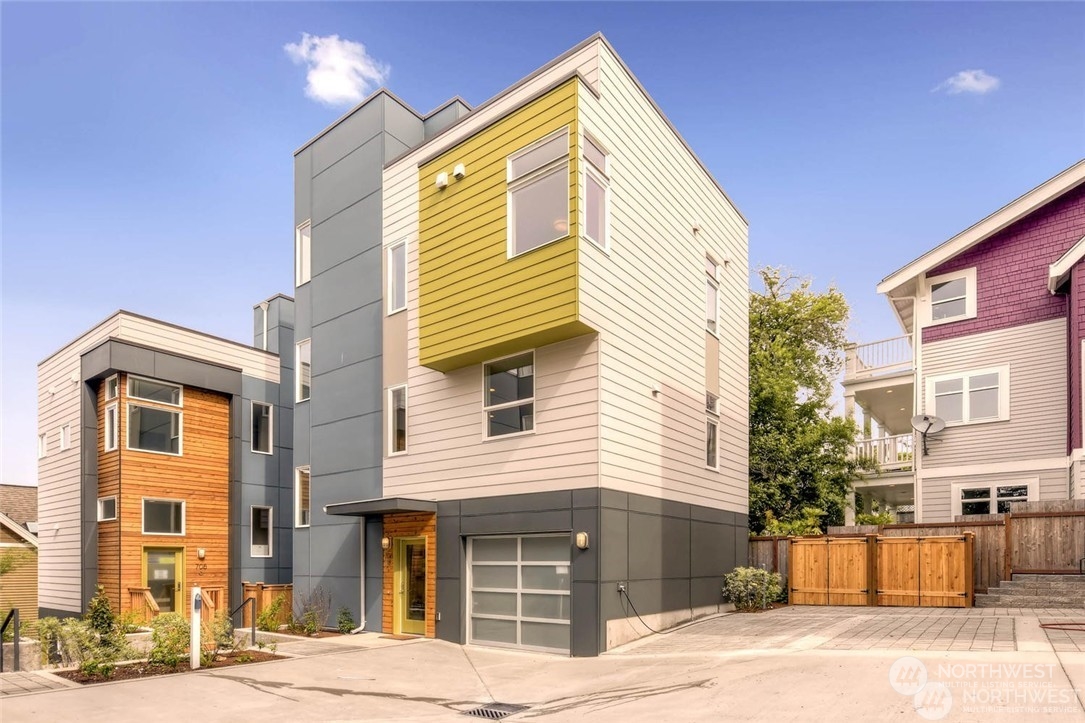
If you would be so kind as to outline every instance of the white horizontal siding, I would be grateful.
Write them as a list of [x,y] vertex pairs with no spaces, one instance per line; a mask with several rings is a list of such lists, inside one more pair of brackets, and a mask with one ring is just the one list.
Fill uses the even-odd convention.
[[922,476],[934,475],[939,467],[1060,457],[1066,455],[1067,425],[1067,367],[1066,322],[1063,318],[926,344],[923,345],[920,402],[926,412],[927,380],[934,376],[967,372],[1005,365],[1009,365],[1009,420],[949,427],[934,437],[937,441],[928,444],[929,453],[921,459]]
[[135,343],[221,365],[239,369],[246,375],[278,384],[279,378],[279,359],[277,355],[257,349],[233,343],[193,331],[159,323],[152,320],[122,314],[118,338]]
[[1068,471],[1064,469],[1036,468],[1038,469],[1010,472],[960,475],[945,477],[928,477],[922,480],[922,523],[949,521],[953,520],[951,495],[953,485],[962,484],[982,484],[986,485],[1037,480],[1040,500],[1064,500],[1068,498]]
[[[581,88],[579,104],[583,130],[597,138],[610,152],[610,251],[605,253],[587,241],[581,240],[580,314],[587,324],[601,331],[601,483],[604,487],[742,512],[748,508],[748,269],[747,225],[607,48],[602,48],[599,67],[601,99]],[[720,275],[720,471],[705,468],[705,260],[706,254],[725,264]],[[580,208],[585,208],[582,183]]]

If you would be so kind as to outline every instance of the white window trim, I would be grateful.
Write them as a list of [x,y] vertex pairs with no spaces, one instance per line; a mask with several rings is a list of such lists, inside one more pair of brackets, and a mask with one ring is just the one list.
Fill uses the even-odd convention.
[[[311,468],[308,466],[295,467],[294,478],[294,528],[309,528],[311,525],[312,511],[312,485]],[[300,521],[301,510],[300,503],[300,473],[304,471],[309,474],[310,478],[309,487],[309,512],[310,522],[303,524]]]
[[[1001,366],[925,377],[925,409],[928,414],[938,415],[935,397],[936,382],[940,382],[960,379],[962,383],[962,421],[947,421],[946,427],[955,427],[1006,421],[1010,420],[1010,365]],[[995,417],[973,420],[970,417],[968,377],[995,373],[999,374],[999,415]]]
[[[141,503],[141,530],[143,535],[154,536],[182,537],[186,534],[187,518],[187,506],[186,501],[182,499],[166,498],[143,497]],[[181,503],[181,533],[149,532],[146,529],[146,522],[145,505],[147,501],[158,502]]]
[[[182,410],[167,406],[158,407],[154,404],[149,404],[133,402],[128,402],[126,405],[126,422],[125,449],[132,451],[150,454],[157,454],[178,457],[183,456],[183,418],[184,414]],[[132,427],[130,421],[131,407],[149,408],[167,412],[177,414],[178,418],[178,452],[169,452],[139,448],[130,445],[130,438]]]
[[[250,505],[250,557],[254,558],[263,559],[272,558],[274,550],[274,508],[269,505]],[[253,552],[254,546],[254,532],[255,528],[252,523],[253,517],[253,512],[258,509],[268,509],[268,554],[264,555],[258,555]]]
[[[117,450],[119,446],[119,404],[116,402],[108,404],[105,408],[103,418],[104,451],[108,452]],[[110,412],[112,412],[113,418],[112,429],[110,423]]]
[[46,457],[48,453],[47,437],[47,433],[40,433],[38,436],[38,459],[42,459]]
[[[963,270],[926,278],[924,282],[924,299],[923,308],[924,320],[923,327],[935,326],[973,318],[977,317],[977,303],[976,268],[972,267]],[[933,320],[933,307],[932,290],[934,285],[962,278],[966,280],[966,310],[964,314],[937,320]]]
[[[407,255],[409,251],[406,239],[391,244],[386,247],[387,280],[388,296],[387,315],[389,316],[407,310]],[[402,284],[403,288],[403,305],[399,307],[393,306],[395,295],[392,289],[398,285],[395,275],[395,270],[393,262],[394,252],[400,246],[404,247],[404,263]]]
[[[488,412],[528,404],[536,405],[537,395],[537,355],[535,349],[530,349],[484,361],[481,366],[482,381],[481,385],[482,393],[482,436],[484,442],[520,437],[535,434],[538,428],[538,408],[533,409],[532,429],[500,435],[493,436],[489,435]],[[507,359],[528,354],[532,355],[533,377],[533,393],[530,399],[521,400],[495,405],[486,406],[486,366]]]
[[[715,321],[716,329],[714,330],[708,327],[708,321],[706,318],[705,330],[720,340],[720,280],[719,282],[721,264],[710,254],[706,253],[704,257],[706,261],[711,262],[715,268],[715,273],[710,276],[705,269],[705,280],[711,282],[716,292],[715,296],[716,300],[715,317]],[[707,300],[704,309],[707,310]]]
[[[311,338],[307,338],[299,341],[295,345],[295,378],[294,382],[295,394],[295,402],[297,403],[310,401],[312,392],[312,373]],[[303,345],[309,345],[310,359],[309,365],[310,369],[310,387],[309,396],[303,399],[300,397],[301,391],[301,349]]]
[[[312,230],[311,219],[308,219],[297,226],[295,230],[295,287],[300,287],[310,282],[312,275]],[[309,273],[308,278],[302,279],[301,264],[302,251],[300,242],[302,229],[309,228],[309,246],[308,250],[309,254]]]
[[962,514],[962,506],[961,492],[966,489],[990,489],[990,500],[994,506],[993,514],[997,513],[997,487],[1026,485],[1028,489],[1027,501],[1035,501],[1039,499],[1039,478],[1031,478],[1004,480],[980,483],[957,483],[951,485],[951,506],[953,519]]
[[64,451],[71,448],[71,424],[64,424],[59,429],[59,450]]
[[[409,436],[409,392],[408,385],[404,384],[386,388],[386,402],[388,411],[387,438],[386,452],[388,457],[407,455],[409,448],[408,440]],[[395,421],[394,392],[403,389],[405,416],[405,449],[397,452],[394,448],[395,438]]]
[[[597,248],[609,253],[610,249],[611,223],[610,161],[612,156],[607,149],[591,133],[582,133],[582,149],[589,141],[604,153],[604,169],[597,169],[587,158],[585,153],[581,152],[581,159],[585,172],[583,222],[581,226],[581,236]],[[589,175],[593,178],[603,187],[604,201],[604,239],[598,240],[591,238],[588,233],[587,214],[587,179]]]
[[716,433],[715,465],[708,465],[705,459],[705,468],[714,471],[719,471],[719,439],[719,420],[714,416],[708,416],[706,419],[706,437],[704,443],[705,445],[703,449],[702,457],[706,456],[707,452],[708,440],[707,426],[714,426]]
[[[119,395],[119,376],[115,374],[107,378],[104,383],[105,395],[106,401],[117,399]],[[116,382],[116,390],[111,396],[109,392],[111,382]]]
[[[250,448],[251,452],[270,456],[274,454],[274,423],[274,404],[256,400],[250,400]],[[262,451],[255,448],[255,437],[252,429],[255,418],[255,406],[258,405],[269,407],[268,423],[269,429],[269,436],[268,436],[270,448],[268,451]]]
[[[117,502],[117,495],[109,495],[107,496],[99,497],[97,503],[97,521],[101,522],[108,521],[116,521],[119,517],[119,508]],[[103,512],[103,503],[111,498],[114,502],[114,517],[104,517]]]
[[[165,407],[180,408],[184,406],[184,389],[183,385],[165,381],[149,377],[139,376],[130,374],[127,378],[127,395],[130,400],[137,400],[141,402],[146,402],[152,405],[160,405]],[[174,403],[140,397],[134,394],[132,390],[132,383],[137,380],[140,380],[177,388],[178,392],[178,403]]]
[[[567,228],[565,233],[550,240],[518,253],[514,251],[514,233],[515,223],[512,199],[513,192],[528,186],[555,172],[564,165],[567,179],[570,168],[570,154],[567,148],[565,156],[549,162],[513,180],[512,175],[512,164],[514,160],[561,135],[570,136],[570,126],[566,126],[522,148],[509,155],[506,159],[506,225],[507,259],[515,258],[526,254],[567,238],[571,235],[571,228]],[[570,222],[571,209],[568,194],[565,194],[565,214],[567,226]]]

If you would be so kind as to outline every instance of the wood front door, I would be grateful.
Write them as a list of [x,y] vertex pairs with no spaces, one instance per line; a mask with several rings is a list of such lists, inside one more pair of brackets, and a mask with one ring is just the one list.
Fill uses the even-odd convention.
[[426,541],[424,537],[411,538],[396,538],[393,557],[394,571],[394,589],[393,593],[394,609],[394,632],[398,634],[425,635],[426,581]]
[[184,583],[184,548],[145,548],[143,564],[145,586],[150,589],[150,593],[155,600],[161,613],[172,612],[185,612]]

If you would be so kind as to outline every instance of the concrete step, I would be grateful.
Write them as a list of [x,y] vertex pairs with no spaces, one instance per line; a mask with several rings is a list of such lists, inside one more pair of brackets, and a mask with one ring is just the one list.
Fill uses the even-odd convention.
[[1065,582],[1070,583],[1085,584],[1085,575],[1075,574],[1053,574],[1049,575],[1037,574],[1016,574],[1012,577],[1014,582]]
[[1003,589],[1044,590],[1057,590],[1080,591],[1085,595],[1085,582],[1051,581],[1028,581],[1014,580],[1012,581],[1001,581],[999,587]]
[[1085,596],[1016,595],[1007,595],[995,593],[975,594],[975,607],[986,608],[1085,608]]

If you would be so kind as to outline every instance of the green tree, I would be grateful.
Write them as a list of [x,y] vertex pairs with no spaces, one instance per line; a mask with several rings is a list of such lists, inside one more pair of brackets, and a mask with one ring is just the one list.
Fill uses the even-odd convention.
[[777,268],[765,267],[758,270],[764,290],[751,292],[749,364],[750,372],[750,528],[761,532],[770,521],[797,522],[809,517],[811,508],[824,513],[820,525],[842,524],[847,495],[858,468],[847,453],[857,434],[854,421],[833,414],[833,386],[843,367],[843,353],[849,309],[843,295],[833,287],[824,292],[814,291],[810,280],[796,277]]

